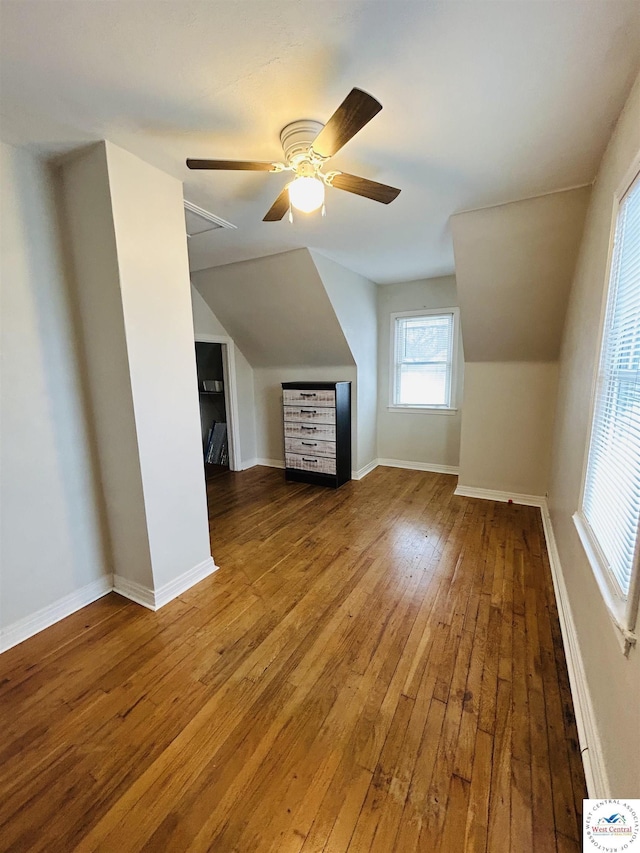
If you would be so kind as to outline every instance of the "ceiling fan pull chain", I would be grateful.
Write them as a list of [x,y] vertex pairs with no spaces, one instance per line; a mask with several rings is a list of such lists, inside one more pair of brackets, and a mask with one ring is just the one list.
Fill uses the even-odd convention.
[[289,207],[289,221],[292,225],[294,221],[292,209],[291,204]]
[[323,203],[321,212],[321,216],[324,217],[326,216],[326,207],[325,203]]

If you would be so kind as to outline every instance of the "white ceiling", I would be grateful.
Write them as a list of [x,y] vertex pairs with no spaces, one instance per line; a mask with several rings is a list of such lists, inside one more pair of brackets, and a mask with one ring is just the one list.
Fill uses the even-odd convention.
[[[640,54],[640,2],[532,0],[438,2],[390,0],[261,0],[257,2],[109,0],[1,0],[0,5],[0,137],[47,154],[62,154],[85,142],[106,138],[184,181],[186,199],[237,225],[237,230],[217,230],[190,239],[192,268],[199,269],[307,246],[368,277],[384,283],[449,273],[454,269],[448,217],[456,211],[522,198],[591,182],[613,126],[638,70]],[[378,97],[384,108],[331,162],[332,167],[403,188],[398,200],[387,206],[336,190],[328,191],[327,217],[264,224],[261,219],[287,179],[286,174],[189,172],[184,164],[185,157],[280,160],[279,130],[297,117],[326,120],[354,85]]]

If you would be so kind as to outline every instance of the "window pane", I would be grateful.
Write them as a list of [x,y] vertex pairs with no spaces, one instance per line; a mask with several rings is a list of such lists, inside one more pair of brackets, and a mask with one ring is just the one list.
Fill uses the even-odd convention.
[[583,503],[583,513],[606,561],[608,567],[624,596],[629,592],[640,519],[640,178],[636,179],[621,203],[617,219],[606,315]]
[[436,406],[449,407],[451,403],[451,377],[453,348],[454,316],[451,312],[434,315],[397,317],[395,321],[395,363],[393,404],[397,405],[414,406]]
[[435,317],[408,318],[401,320],[401,331],[402,347],[400,351],[400,361],[405,362],[431,362],[436,361],[447,362],[449,358],[452,318],[448,316],[433,316]]
[[399,371],[399,392],[397,402],[402,405],[427,405],[442,406],[447,405],[447,364],[433,364],[431,365],[401,365]]

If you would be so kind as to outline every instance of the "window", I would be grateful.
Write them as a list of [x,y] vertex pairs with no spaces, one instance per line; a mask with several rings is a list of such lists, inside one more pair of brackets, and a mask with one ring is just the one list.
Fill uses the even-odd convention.
[[625,652],[635,641],[634,631],[637,613],[640,505],[640,174],[636,176],[618,200],[611,252],[608,290],[591,429],[580,511],[575,516],[577,528],[610,611],[626,642]]
[[390,408],[406,410],[455,411],[455,360],[457,348],[458,320],[458,308],[434,311],[408,312],[393,314],[391,318],[391,335],[392,351]]

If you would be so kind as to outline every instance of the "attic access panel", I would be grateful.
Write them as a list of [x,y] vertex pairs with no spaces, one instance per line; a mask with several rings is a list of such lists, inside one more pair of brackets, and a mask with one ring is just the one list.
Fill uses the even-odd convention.
[[189,238],[199,234],[205,233],[212,231],[226,228],[235,229],[236,226],[208,211],[186,200],[184,202],[186,231]]

